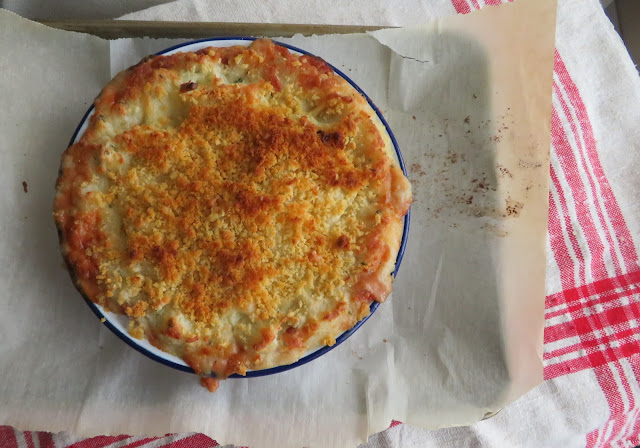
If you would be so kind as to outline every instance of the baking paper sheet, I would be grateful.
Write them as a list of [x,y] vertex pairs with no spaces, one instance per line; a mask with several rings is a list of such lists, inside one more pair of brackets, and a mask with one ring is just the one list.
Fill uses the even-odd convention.
[[131,349],[102,326],[75,291],[63,267],[51,212],[59,157],[90,102],[113,74],[175,41],[135,40],[106,41],[88,36],[49,29],[0,10],[1,128],[4,143],[0,150],[1,175],[0,222],[5,233],[0,243],[2,297],[0,312],[0,423],[27,429],[74,432],[79,435],[203,432],[223,443],[262,447],[353,447],[397,420],[425,428],[472,423],[509,403],[541,381],[548,162],[555,0],[518,0],[512,3],[411,28],[385,30],[366,35],[297,37],[282,40],[321,56],[358,82],[383,112],[401,146],[415,194],[408,248],[392,296],[353,337],[334,350],[307,365],[269,377],[225,381],[214,395],[200,387],[196,377],[162,366]]

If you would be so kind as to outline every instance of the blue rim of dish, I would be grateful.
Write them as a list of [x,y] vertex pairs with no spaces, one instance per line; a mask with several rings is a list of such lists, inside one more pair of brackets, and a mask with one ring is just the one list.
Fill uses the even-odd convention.
[[[303,365],[312,361],[334,349],[356,332],[374,313],[381,303],[374,301],[370,307],[370,314],[358,322],[350,329],[341,334],[336,340],[335,344],[331,346],[325,346],[291,364],[260,370],[248,371],[245,376],[234,374],[228,378],[244,378],[259,377],[283,372]],[[379,109],[360,87],[345,74],[334,66],[325,61],[332,69],[336,73],[344,79],[358,92],[364,97],[373,109],[384,126],[392,142],[401,169],[407,177],[405,164],[396,139],[387,122]],[[107,320],[102,323],[125,343],[137,351],[149,358],[166,366],[185,372],[195,374],[194,370],[187,366],[181,365],[157,355],[138,345],[127,337],[118,329]],[[255,41],[257,37],[237,36],[210,38],[191,41],[173,46],[156,53],[154,55],[162,55],[174,50],[199,43],[234,40],[239,41]],[[404,217],[403,232],[400,248],[396,258],[395,267],[393,274],[396,278],[406,247],[409,233],[411,209]],[[80,130],[94,108],[93,103],[85,114],[74,132],[69,144],[70,147],[75,141]],[[101,319],[106,317],[96,304],[89,299],[83,294],[85,301],[97,317]],[[307,51],[285,43],[273,41],[278,45],[299,53],[314,57],[318,57]]]

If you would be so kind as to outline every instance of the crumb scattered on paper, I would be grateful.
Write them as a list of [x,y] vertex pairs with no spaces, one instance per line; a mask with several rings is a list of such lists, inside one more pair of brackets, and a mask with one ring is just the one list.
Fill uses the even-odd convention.
[[218,389],[219,385],[219,381],[213,378],[209,377],[201,377],[200,379],[200,383],[202,387],[206,388],[210,393],[213,393]]

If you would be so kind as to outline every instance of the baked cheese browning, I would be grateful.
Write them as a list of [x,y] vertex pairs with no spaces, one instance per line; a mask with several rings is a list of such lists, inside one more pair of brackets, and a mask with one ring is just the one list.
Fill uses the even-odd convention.
[[209,48],[196,52],[153,57],[118,75],[98,96],[88,130],[63,156],[54,211],[61,237],[63,251],[82,291],[93,301],[114,312],[130,316],[130,333],[184,359],[199,374],[213,373],[218,377],[294,362],[311,349],[335,343],[334,338],[368,315],[371,301],[384,301],[391,289],[392,273],[402,231],[402,221],[411,201],[410,186],[394,160],[390,140],[367,101],[320,59],[295,55],[267,40],[257,40],[248,47]]

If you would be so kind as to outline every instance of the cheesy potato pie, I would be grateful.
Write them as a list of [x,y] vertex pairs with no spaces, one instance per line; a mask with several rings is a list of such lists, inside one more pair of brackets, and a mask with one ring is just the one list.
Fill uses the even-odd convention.
[[53,209],[62,251],[77,288],[87,298],[111,312],[129,316],[129,334],[184,360],[198,375],[218,378],[293,363],[311,350],[336,343],[334,339],[368,315],[372,301],[383,302],[391,291],[395,260],[400,247],[404,217],[411,203],[411,187],[397,162],[389,135],[366,99],[320,58],[296,54],[263,38],[247,46],[211,47],[196,51],[149,57],[117,75],[95,99],[95,110],[83,135],[63,153]]

